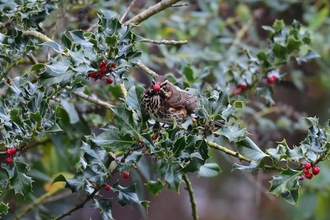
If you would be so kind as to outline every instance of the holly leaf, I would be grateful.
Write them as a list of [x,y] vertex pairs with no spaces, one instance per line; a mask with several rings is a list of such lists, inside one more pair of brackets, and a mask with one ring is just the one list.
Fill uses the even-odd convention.
[[317,58],[321,57],[320,56],[318,53],[312,50],[310,50],[304,55],[296,58],[296,59],[299,64],[303,62],[307,62],[312,59]]
[[127,205],[132,206],[136,204],[141,204],[142,200],[141,202],[138,197],[136,192],[136,188],[135,184],[128,187],[124,187],[118,184],[120,183],[116,182],[112,187],[113,190],[117,192],[118,192],[118,203],[123,206]]
[[69,117],[70,121],[70,124],[74,124],[78,122],[80,120],[79,117],[79,116],[73,103],[71,103],[64,99],[61,99],[61,104],[63,108],[67,113]]
[[86,161],[88,165],[95,165],[99,166],[99,171],[102,168],[104,172],[107,172],[107,169],[111,163],[109,155],[105,150],[96,144],[93,143],[90,145],[86,143],[83,143],[83,145],[81,149],[84,151],[84,156],[83,156]]
[[299,197],[299,193],[298,193],[300,186],[298,185],[297,184],[296,189],[293,189],[289,191],[285,191],[281,193],[281,196],[289,203],[293,205],[297,205]]
[[202,177],[214,177],[218,175],[221,171],[221,170],[218,164],[214,163],[205,163],[205,164],[201,166],[199,170],[198,175]]
[[246,128],[240,129],[240,126],[237,124],[233,125],[235,126],[225,126],[221,128],[215,132],[213,133],[224,136],[230,141],[233,142],[237,141],[243,137],[243,139],[246,132]]
[[14,190],[16,194],[18,193],[23,195],[24,196],[25,196],[32,191],[32,183],[33,181],[31,177],[27,176],[28,169],[27,165],[18,161],[14,161],[13,164],[14,171],[14,175],[10,179],[10,181]]
[[149,182],[145,184],[147,188],[152,195],[158,195],[158,194],[163,188],[165,184],[160,180],[159,179],[156,181],[152,180],[148,181]]
[[133,112],[123,107],[114,107],[112,109],[115,115],[115,119],[118,127],[120,131],[124,134],[129,134],[135,137],[140,138],[140,133],[139,131],[140,127],[138,126],[137,125],[133,118]]
[[148,120],[148,115],[146,111],[144,109],[141,99],[144,89],[142,86],[139,85],[131,87],[128,91],[125,100],[127,105],[130,110],[134,110],[137,114],[137,118],[142,119],[143,122]]
[[[294,197],[290,199],[289,198],[293,196],[297,196],[294,192],[296,190],[300,187],[298,179],[300,178],[300,174],[301,172],[295,170],[289,169],[287,169],[282,171],[279,175],[274,176],[272,180],[270,181],[271,185],[271,186],[268,192],[273,194],[277,196],[281,194],[286,196],[286,198],[290,200],[290,201],[296,201],[297,199],[298,198]],[[289,194],[291,195],[286,195]]]
[[108,151],[116,152],[117,151],[125,151],[132,146],[135,142],[129,134],[124,135],[115,127],[114,126],[110,126],[110,128],[99,135],[91,138],[92,141],[97,144],[104,148]]
[[7,202],[7,204],[3,203],[5,202],[0,202],[0,219],[2,214],[7,215],[9,207]]
[[237,142],[236,141],[236,145],[239,153],[248,158],[255,161],[259,161],[266,157],[268,157],[268,155],[263,152],[250,138],[247,137],[242,140]]
[[113,220],[114,218],[112,216],[112,210],[111,199],[94,199],[92,205],[91,203],[91,207],[100,209],[101,211],[101,215],[103,220]]
[[49,42],[45,42],[40,45],[42,45],[50,47],[55,51],[58,53],[63,54],[64,54],[62,49],[60,45],[53,41],[47,41]]
[[243,172],[251,172],[258,169],[258,164],[253,162],[249,163],[249,165],[242,165],[235,163],[234,162],[233,169],[237,169]]

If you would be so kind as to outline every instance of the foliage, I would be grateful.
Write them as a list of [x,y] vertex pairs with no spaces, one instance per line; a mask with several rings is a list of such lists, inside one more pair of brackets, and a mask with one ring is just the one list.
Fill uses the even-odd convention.
[[[181,88],[190,87],[189,92],[198,96],[198,106],[195,112],[196,120],[190,118],[182,124],[158,126],[146,113],[141,102],[144,87],[137,80],[134,68],[140,68],[150,75],[155,74],[142,63],[152,66],[153,54],[144,43],[156,43],[141,35],[147,32],[152,22],[144,17],[122,22],[114,11],[104,10],[93,17],[96,25],[85,30],[79,29],[64,31],[58,39],[42,34],[42,26],[52,11],[57,9],[58,1],[1,1],[0,52],[1,91],[0,106],[1,149],[4,159],[1,165],[0,204],[0,213],[7,216],[10,206],[7,201],[12,194],[20,194],[25,198],[34,193],[32,187],[42,181],[54,184],[61,182],[74,194],[84,192],[87,197],[71,209],[54,218],[59,219],[71,214],[91,200],[93,208],[100,209],[102,219],[115,219],[112,215],[113,199],[102,194],[102,190],[109,181],[115,181],[111,188],[121,206],[140,205],[147,210],[149,202],[142,199],[136,183],[126,187],[117,179],[117,175],[138,170],[144,177],[145,187],[152,195],[158,195],[164,187],[179,192],[180,183],[185,182],[192,200],[193,194],[187,179],[187,173],[197,173],[202,177],[216,177],[221,171],[220,165],[213,160],[213,156],[218,150],[241,160],[233,163],[233,167],[243,172],[252,172],[262,169],[273,174],[268,192],[277,196],[281,195],[290,205],[298,203],[304,164],[310,163],[314,166],[327,159],[330,150],[328,138],[329,126],[321,127],[316,117],[305,117],[305,123],[309,126],[307,137],[297,146],[290,146],[284,138],[275,148],[262,149],[250,136],[246,127],[239,121],[242,113],[256,111],[249,106],[252,96],[257,98],[260,108],[275,106],[273,81],[285,79],[285,75],[280,73],[280,69],[293,63],[302,64],[320,56],[313,48],[311,34],[296,19],[288,26],[281,20],[276,20],[272,26],[262,26],[268,33],[268,47],[254,48],[239,44],[231,36],[221,37],[220,42],[230,41],[229,54],[220,65],[221,56],[210,48],[200,51],[198,59],[186,51],[181,57],[187,56],[185,60],[180,58],[180,47],[187,50],[181,41],[157,41],[160,45],[157,49],[166,58],[163,63],[170,72],[166,74],[169,80]],[[250,26],[252,20],[245,4],[238,6]],[[199,37],[197,30],[191,29],[184,37],[193,41]],[[64,189],[60,187],[46,192],[48,198]],[[16,218],[22,217],[29,212],[29,208],[18,211]],[[204,10],[215,5],[199,3],[199,7]],[[30,65],[24,70],[19,69],[19,65],[28,61]],[[106,75],[101,72],[101,62],[106,64]],[[44,200],[46,196],[35,202],[35,210]],[[9,155],[7,150],[17,148],[17,153]],[[47,50],[49,58],[45,59],[43,50]],[[193,217],[197,215],[192,201]],[[12,162],[6,162],[4,158],[13,158]],[[212,37],[220,31],[213,29]],[[140,31],[134,23],[141,23]],[[43,151],[43,158],[38,153],[38,149]],[[113,79],[108,85],[104,79]],[[191,14],[194,21],[199,15]],[[259,123],[266,122],[260,116]],[[235,146],[235,150],[224,146]],[[182,77],[177,78],[175,73],[179,73]],[[222,126],[217,126],[216,122],[221,122]],[[37,171],[41,164],[42,170]],[[215,40],[206,38],[211,42]]]

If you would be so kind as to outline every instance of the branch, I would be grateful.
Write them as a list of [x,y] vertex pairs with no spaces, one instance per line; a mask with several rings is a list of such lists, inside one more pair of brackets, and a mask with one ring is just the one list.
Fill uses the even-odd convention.
[[161,11],[166,9],[166,8],[170,7],[174,4],[180,1],[181,0],[162,0],[162,1],[150,7],[144,11],[140,13],[124,23],[123,26],[125,26],[132,23],[138,24],[147,19],[153,15]]
[[205,140],[208,145],[213,148],[224,152],[225,153],[237,158],[242,161],[242,160],[247,162],[249,163],[253,162],[250,159],[245,157],[237,152],[231,150],[227,148],[210,141],[206,140]]
[[158,75],[158,74],[150,69],[141,62],[139,60],[136,64],[139,68],[143,70],[150,75],[154,77]]
[[178,41],[172,40],[156,40],[148,39],[144,39],[139,42],[142,42],[151,43],[158,44],[173,45],[181,45],[186,44],[189,42],[186,40],[182,40]]
[[189,193],[190,201],[192,209],[192,212],[193,220],[198,220],[199,218],[197,212],[197,206],[192,187],[191,182],[190,182],[188,177],[187,174],[183,174],[183,179],[186,184],[187,187],[185,188],[188,192]]
[[125,18],[126,17],[133,6],[135,4],[136,0],[132,0],[131,4],[130,4],[123,15],[120,20],[120,23],[124,23],[123,22]]
[[94,191],[89,195],[81,202],[71,209],[64,213],[52,219],[54,220],[58,220],[70,215],[75,211],[81,208],[83,208],[86,203],[93,198],[96,193],[104,186],[102,185],[94,189]]
[[45,35],[39,32],[35,31],[24,31],[23,34],[23,36],[33,36],[40,39],[41,40],[45,42],[49,42],[54,41]]
[[[102,101],[98,99],[96,99],[82,92],[80,92],[70,91],[74,94],[88,101],[96,104],[110,109],[114,106],[104,101]],[[64,87],[68,90],[72,90],[72,87],[68,86]]]

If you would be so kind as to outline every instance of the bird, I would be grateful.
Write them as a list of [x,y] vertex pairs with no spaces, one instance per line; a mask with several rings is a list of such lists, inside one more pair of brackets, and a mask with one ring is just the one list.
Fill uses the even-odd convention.
[[187,93],[181,90],[177,87],[172,84],[166,77],[161,75],[158,75],[153,78],[151,86],[145,90],[142,96],[142,103],[144,107],[149,114],[155,121],[172,125],[175,121],[179,124],[185,121],[188,116],[192,114],[197,107],[197,96]]

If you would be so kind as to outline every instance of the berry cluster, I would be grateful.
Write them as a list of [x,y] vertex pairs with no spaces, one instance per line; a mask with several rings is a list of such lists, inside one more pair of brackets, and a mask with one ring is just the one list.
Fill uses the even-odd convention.
[[[248,85],[245,83],[239,83],[241,84],[237,84],[233,92],[234,95],[238,95],[241,91],[242,92],[248,88]],[[275,74],[271,74],[273,75],[269,75],[267,78],[267,84],[273,84],[278,78],[279,77]]]
[[[108,67],[105,61],[101,61],[99,64],[99,68],[98,72],[92,72],[88,74],[87,78],[92,78],[96,80],[99,79],[103,79],[105,77],[107,73],[111,73],[116,66],[116,64],[115,63],[111,63]],[[105,79],[109,85],[113,83],[113,79],[109,77]]]
[[314,166],[310,163],[306,163],[304,166],[304,167],[303,171],[304,175],[300,177],[300,180],[303,180],[304,178],[311,179],[314,177],[312,176],[318,175],[320,171],[320,167],[316,166]]
[[272,84],[276,81],[277,77],[276,75],[272,75],[267,77],[267,82],[268,84]]
[[13,163],[13,158],[16,154],[17,153],[17,149],[15,148],[9,148],[6,150],[6,154],[8,157],[6,159],[6,163],[9,164]]

